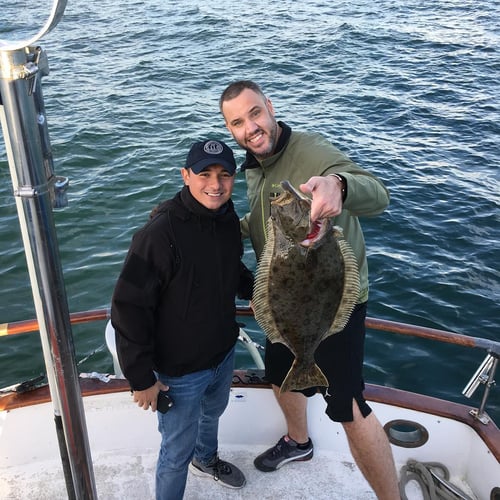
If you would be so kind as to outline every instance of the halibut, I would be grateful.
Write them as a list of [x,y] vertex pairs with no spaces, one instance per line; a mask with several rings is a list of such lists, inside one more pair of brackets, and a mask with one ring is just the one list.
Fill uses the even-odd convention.
[[329,218],[320,220],[311,225],[310,218],[311,200],[299,192],[287,181],[282,181],[284,192],[271,203],[271,213],[267,223],[267,238],[256,273],[252,303],[256,319],[271,343],[280,342],[289,348],[296,358],[280,388],[280,392],[303,389],[318,386],[328,386],[328,381],[314,360],[314,354],[321,341],[344,328],[358,300],[360,288],[357,260],[349,244],[344,240],[341,227],[333,226]]

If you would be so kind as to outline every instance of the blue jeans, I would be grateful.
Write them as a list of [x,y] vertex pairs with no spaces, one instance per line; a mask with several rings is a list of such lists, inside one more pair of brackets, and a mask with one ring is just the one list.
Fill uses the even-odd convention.
[[173,401],[173,407],[165,414],[158,412],[158,429],[162,437],[156,472],[156,500],[182,500],[185,488],[189,464],[193,457],[203,464],[208,464],[218,451],[218,428],[219,418],[227,407],[234,366],[234,347],[217,367],[192,373],[179,377],[171,377],[158,373],[159,380],[170,388],[168,392]]

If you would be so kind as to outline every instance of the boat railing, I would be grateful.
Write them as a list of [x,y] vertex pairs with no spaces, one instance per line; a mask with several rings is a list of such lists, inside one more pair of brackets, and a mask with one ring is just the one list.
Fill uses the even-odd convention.
[[[500,355],[500,342],[438,329],[430,328],[377,318],[366,317],[366,327],[373,330],[396,334],[404,335],[457,345],[469,348],[478,348],[486,351],[486,356],[462,392],[465,397],[470,398],[480,386],[484,386],[482,398],[478,408],[470,411],[471,415],[482,423],[487,424],[490,419],[485,411],[491,390],[495,383],[495,375]],[[110,308],[105,308],[70,313],[71,324],[79,324],[110,320]],[[8,336],[38,331],[38,323],[36,319],[31,319],[8,323],[0,324],[0,336]],[[253,341],[245,330],[244,335],[240,335],[243,344],[252,345],[254,350],[264,348]],[[238,306],[237,311],[237,316],[248,317],[254,316],[251,307]]]

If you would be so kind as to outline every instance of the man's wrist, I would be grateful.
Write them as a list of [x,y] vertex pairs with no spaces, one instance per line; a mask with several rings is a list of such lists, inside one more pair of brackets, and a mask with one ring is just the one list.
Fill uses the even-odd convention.
[[338,174],[334,173],[328,175],[337,178],[340,183],[341,188],[342,202],[344,202],[347,196],[347,184],[346,179],[342,176]]

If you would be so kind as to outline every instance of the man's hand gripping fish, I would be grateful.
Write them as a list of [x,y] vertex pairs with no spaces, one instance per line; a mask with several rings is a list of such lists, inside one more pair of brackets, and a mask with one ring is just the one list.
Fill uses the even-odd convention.
[[342,330],[348,321],[359,296],[359,277],[357,261],[350,246],[343,238],[341,228],[332,225],[330,219],[322,219],[311,224],[310,217],[311,200],[300,193],[287,181],[282,181],[284,192],[271,203],[271,214],[267,222],[267,239],[257,270],[252,302],[256,320],[272,343],[280,342],[287,346],[295,356],[295,360],[281,387],[280,392],[317,386],[328,386],[328,382],[322,371],[315,363],[314,352],[323,339]]

